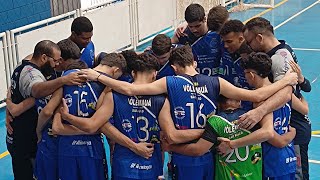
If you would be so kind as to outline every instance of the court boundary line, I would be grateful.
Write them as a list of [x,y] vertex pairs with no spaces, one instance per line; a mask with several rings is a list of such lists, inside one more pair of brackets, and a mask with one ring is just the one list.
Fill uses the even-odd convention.
[[267,9],[255,15],[248,19],[243,22],[245,24],[249,21],[254,18],[259,17],[273,10],[283,4],[287,2],[288,2],[288,0],[284,0],[282,1],[277,4],[272,8]]
[[302,10],[290,17],[286,20],[275,27],[274,26],[274,30],[275,30],[280,27],[287,23],[293,19],[300,15],[309,9],[316,5],[320,2],[320,0],[315,1],[313,4],[312,4]]
[[6,151],[0,154],[0,159],[4,158],[5,157],[10,154],[8,151]]
[[309,159],[309,163],[318,164],[320,165],[320,161],[316,160],[313,160]]
[[304,51],[319,51],[320,53],[320,48],[292,48],[293,50]]

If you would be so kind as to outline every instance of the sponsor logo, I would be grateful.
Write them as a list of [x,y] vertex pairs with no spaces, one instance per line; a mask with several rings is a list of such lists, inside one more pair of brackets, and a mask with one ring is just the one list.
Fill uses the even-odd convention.
[[131,122],[127,119],[123,119],[125,120],[122,120],[122,125],[123,129],[127,132],[130,132],[132,130],[132,126]]
[[91,141],[75,140],[72,142],[72,144],[73,146],[78,145],[86,145],[90,146],[92,144]]
[[72,96],[70,94],[66,94],[65,97],[66,103],[68,107],[71,107],[72,103]]
[[152,169],[152,165],[140,165],[137,163],[131,163],[130,168],[133,169],[145,170],[149,170]]
[[186,113],[185,112],[184,108],[179,106],[180,107],[176,107],[175,106],[174,111],[175,118],[179,119],[183,119],[184,118]]

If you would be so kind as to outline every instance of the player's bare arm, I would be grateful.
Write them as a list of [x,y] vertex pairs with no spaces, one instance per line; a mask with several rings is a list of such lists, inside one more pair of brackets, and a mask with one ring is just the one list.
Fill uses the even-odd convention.
[[199,139],[204,131],[203,129],[195,129],[181,130],[177,130],[174,125],[173,121],[171,117],[170,109],[170,105],[168,99],[166,99],[162,108],[159,115],[159,121],[161,129],[164,133],[164,137],[169,144],[175,144],[184,143],[197,139]]
[[220,93],[225,96],[229,98],[239,100],[243,100],[255,102],[259,102],[264,100],[271,96],[283,88],[289,85],[293,85],[297,84],[297,74],[288,72],[289,73],[286,73],[285,77],[269,86],[265,86],[265,87],[254,90],[247,90],[242,88],[238,88],[234,86],[225,80],[221,78],[219,78],[220,86]]
[[103,133],[112,140],[121,145],[128,148],[129,149],[134,152],[134,153],[147,159],[151,157],[154,150],[154,146],[152,143],[148,143],[144,142],[136,143],[129,138],[123,134],[109,122],[108,122],[100,128],[100,131]]
[[68,107],[64,101],[63,100],[63,105],[61,109],[61,113],[62,119],[63,119],[69,122],[73,125],[82,130],[89,133],[94,133],[98,131],[98,129],[108,121],[112,115],[114,110],[112,92],[110,92],[105,95],[101,107],[97,110],[91,118],[87,118],[79,117],[73,115],[69,113]]
[[86,78],[86,79],[94,81],[99,81],[114,90],[118,92],[129,96],[140,95],[155,95],[162,94],[167,92],[166,82],[166,78],[162,78],[158,80],[148,84],[142,84],[136,85],[138,84],[132,84],[127,82],[115,80],[115,79],[105,76],[101,76],[100,73],[91,69],[84,69],[79,73],[81,73],[80,77]]

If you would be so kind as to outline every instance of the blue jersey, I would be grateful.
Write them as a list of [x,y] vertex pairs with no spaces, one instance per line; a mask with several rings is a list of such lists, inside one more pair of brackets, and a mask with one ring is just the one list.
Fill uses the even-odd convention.
[[[221,64],[219,70],[221,77],[223,78],[235,86],[246,89],[251,89],[245,77],[244,70],[241,66],[240,64],[242,60],[242,59],[239,54],[235,53],[233,54],[229,54],[226,49],[224,49],[224,53]],[[252,102],[246,101],[241,101],[241,103],[242,109],[247,110],[247,111],[252,109],[254,107],[253,106]]]
[[[98,82],[87,82],[81,85],[65,86],[63,88],[63,96],[69,108],[69,113],[76,116],[89,118],[95,113],[96,109],[96,105],[99,97],[105,87],[104,85]],[[96,135],[85,135],[65,136],[61,136],[59,142],[59,154],[63,156],[82,156],[95,158],[102,159],[104,154],[104,150],[102,140],[99,133]],[[63,76],[65,76],[78,70],[69,70],[64,72]]]
[[[294,173],[296,169],[296,159],[295,155],[293,142],[289,143],[286,147],[282,148],[278,148],[273,146],[267,142],[262,143],[263,157],[263,168],[265,177],[273,177],[282,176],[287,174]],[[284,134],[284,133],[288,132],[291,112],[291,106],[288,102],[283,107],[273,112],[273,118],[274,130],[280,135]]]
[[95,64],[95,49],[94,45],[92,41],[90,41],[90,42],[82,51],[80,59],[85,62],[88,66],[89,68],[93,68]]
[[[40,151],[44,153],[48,156],[57,156],[58,152],[58,137],[53,136],[52,133],[52,118],[45,126],[42,131],[42,136],[41,141],[42,142],[38,143],[38,151]],[[47,104],[50,100],[51,99],[51,95],[46,97],[37,99],[35,101],[35,106],[39,115],[41,111]],[[51,74],[53,75],[49,75],[45,77],[48,80],[52,80],[57,78],[57,74],[55,73]]]
[[207,34],[200,38],[195,42],[191,45],[192,49],[195,60],[197,63],[197,71],[202,74],[208,75],[209,76],[213,76],[218,74],[219,67],[221,62],[221,60],[223,53],[223,46],[220,35],[215,32],[210,32],[210,30]]
[[156,79],[161,79],[162,77],[171,76],[175,75],[175,73],[168,60],[160,69],[157,74]]
[[[168,96],[170,102],[172,118],[177,129],[204,129],[207,119],[207,115],[211,114],[211,113],[215,114],[217,110],[217,99],[220,93],[220,86],[219,81],[217,77],[210,77],[202,74],[198,74],[194,76],[182,75],[184,76],[172,76],[166,77],[167,82],[167,86]],[[172,159],[174,164],[185,164],[197,166],[198,165],[202,165],[212,160],[212,154],[208,153],[202,156],[196,157],[187,156],[176,153],[173,153]]]
[[162,175],[162,156],[160,146],[160,128],[157,119],[166,97],[160,95],[156,96],[127,96],[113,91],[114,109],[113,117],[114,121],[114,126],[122,133],[128,137],[133,141],[137,143],[142,142],[154,143],[154,152],[151,158],[147,159],[137,155],[129,149],[118,144],[115,145],[113,157],[112,168],[115,176],[132,179],[157,179],[158,175]]

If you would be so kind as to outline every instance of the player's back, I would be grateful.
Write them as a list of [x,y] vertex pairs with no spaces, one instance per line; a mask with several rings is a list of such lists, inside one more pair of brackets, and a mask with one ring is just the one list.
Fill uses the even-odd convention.
[[[95,112],[98,99],[105,87],[104,85],[98,82],[87,82],[81,85],[66,86],[66,84],[63,88],[63,96],[69,109],[69,113],[76,116],[90,118]],[[104,150],[100,135],[99,133],[95,135],[83,135],[65,136],[61,136],[59,142],[59,154],[66,156],[83,156],[96,158],[103,159]],[[78,70],[73,69],[68,71],[64,72],[63,76],[67,75]],[[67,123],[65,120],[63,123]]]
[[[262,151],[260,143],[259,144],[251,145],[234,149],[226,156],[221,156],[218,154],[216,154],[216,161],[215,165],[216,169],[215,174],[215,179],[235,179],[239,180],[242,179],[251,180],[262,179],[262,163],[261,159]],[[229,119],[234,120],[235,116],[238,116],[246,112],[238,108],[234,113],[222,113],[222,115],[228,118],[228,120],[220,116],[211,116],[208,120],[208,122],[217,135],[217,137],[223,137],[227,138],[231,140],[238,139],[250,134],[250,132],[246,130],[241,129],[237,126],[229,121]]]
[[[262,143],[264,161],[263,159],[264,171],[264,175],[267,177],[273,177],[282,176],[290,173],[294,173],[296,168],[296,159],[295,155],[293,141],[283,148],[278,148],[272,145],[267,142]],[[284,106],[273,112],[273,118],[274,130],[280,135],[284,134],[284,133],[288,132],[289,128],[289,124],[291,111],[291,102],[284,105]]]
[[113,117],[114,121],[114,126],[122,133],[136,143],[143,142],[154,143],[154,152],[151,158],[147,159],[137,155],[129,149],[116,143],[113,158],[113,172],[116,172],[115,176],[127,178],[140,179],[154,179],[162,174],[162,156],[160,146],[160,127],[157,119],[164,103],[165,97],[161,95],[153,96],[127,96],[113,91],[114,109]]
[[[219,81],[217,77],[210,77],[202,74],[198,74],[194,76],[187,76],[189,75],[167,77],[167,86],[168,96],[171,108],[171,115],[175,125],[177,129],[203,129],[205,126],[207,120],[206,116],[212,113],[216,114],[215,113],[217,109],[217,99],[220,93],[220,88]],[[173,153],[173,162],[178,164],[183,163],[187,164],[192,163],[194,165],[206,163],[211,160],[212,162],[212,156],[210,152],[202,156],[197,157],[185,156],[177,153]]]
[[87,64],[88,68],[93,68],[95,64],[95,49],[94,45],[92,41],[90,41],[86,47],[82,50],[80,60],[84,61]]
[[218,74],[219,68],[223,54],[223,43],[222,43],[220,35],[215,32],[212,32],[210,30],[207,34],[200,38],[191,45],[195,60],[197,63],[197,69],[199,73],[204,74],[209,76],[213,76]]

